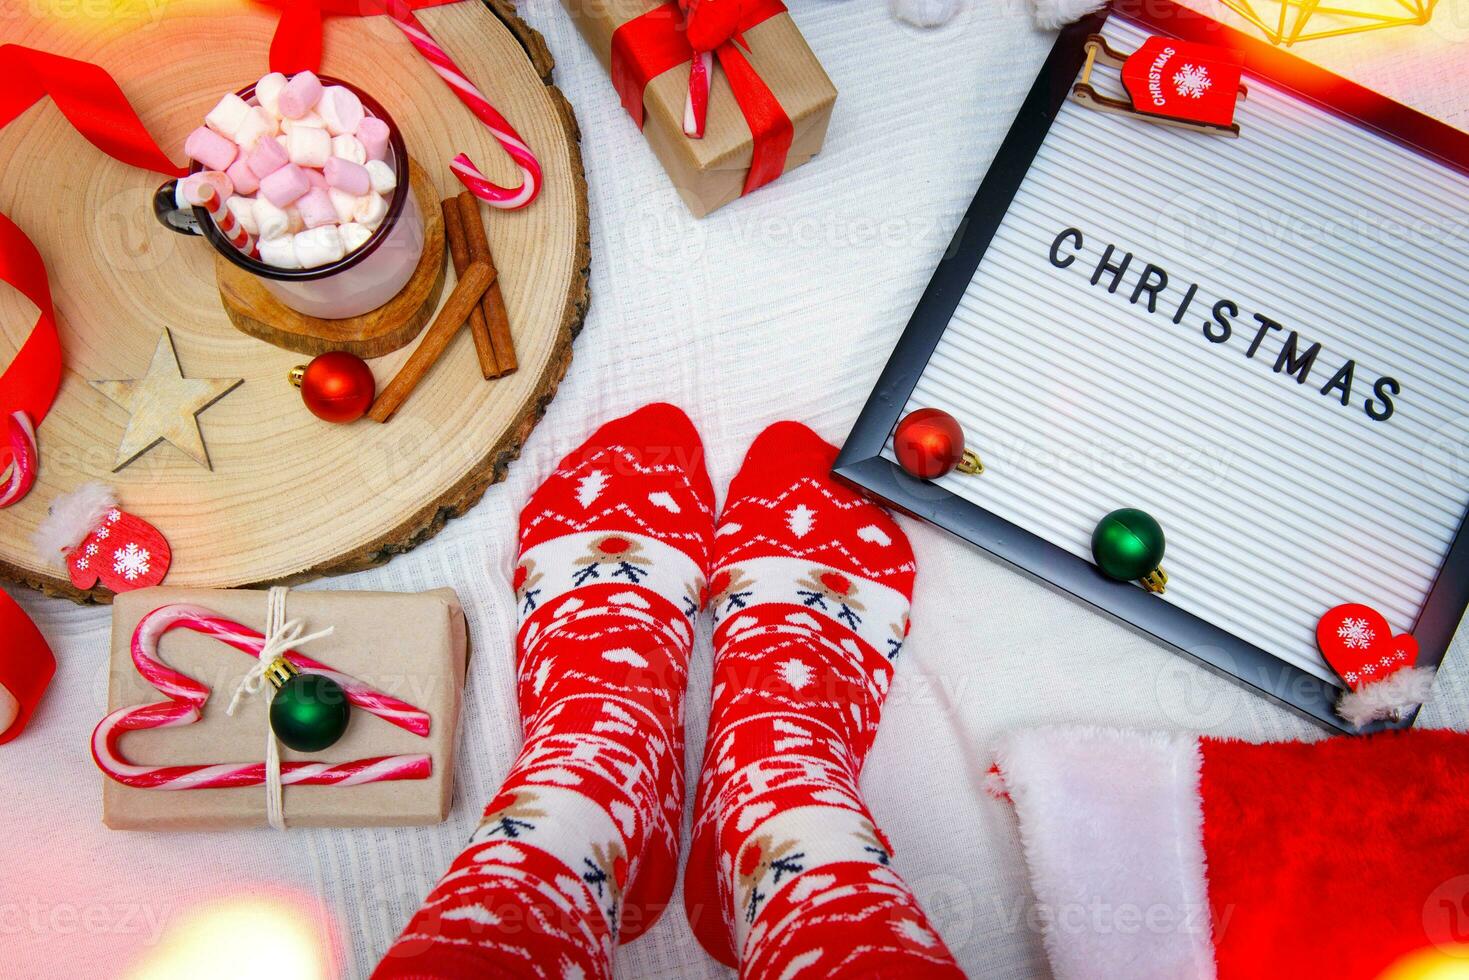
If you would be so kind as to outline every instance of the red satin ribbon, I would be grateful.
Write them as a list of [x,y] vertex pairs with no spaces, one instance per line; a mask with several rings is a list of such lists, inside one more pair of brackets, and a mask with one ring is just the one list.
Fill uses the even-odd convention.
[[[304,70],[318,71],[321,62],[323,23],[324,15],[347,16],[372,16],[384,14],[385,10],[379,0],[259,0],[264,3],[281,9],[281,15],[270,48],[269,69],[289,75]],[[408,8],[415,10],[454,3],[460,0],[406,0]]]
[[[611,80],[625,108],[641,130],[645,120],[644,93],[652,79],[693,59],[694,52],[686,37],[683,17],[676,0],[669,1],[622,25],[613,33],[610,66]],[[778,178],[783,172],[793,137],[792,122],[776,98],[741,52],[736,41],[728,41],[715,50],[753,137],[752,163],[742,192],[746,194]],[[737,36],[787,9],[781,0],[753,0],[738,29]]]
[[43,636],[20,607],[7,593],[0,591],[0,673],[0,683],[17,701],[20,710],[9,727],[0,732],[0,744],[10,741],[23,731],[55,672],[54,656]]
[[[174,177],[186,172],[172,163],[150,137],[113,78],[99,66],[14,44],[0,45],[0,77],[7,79],[0,91],[0,129],[48,94],[61,112],[89,142],[116,160]],[[38,317],[30,334],[0,379],[0,416],[22,409],[38,427],[53,403],[61,380],[62,352],[45,265],[32,241],[6,216],[0,212],[0,280],[12,285],[38,308]],[[0,446],[0,471],[10,462],[10,448]]]

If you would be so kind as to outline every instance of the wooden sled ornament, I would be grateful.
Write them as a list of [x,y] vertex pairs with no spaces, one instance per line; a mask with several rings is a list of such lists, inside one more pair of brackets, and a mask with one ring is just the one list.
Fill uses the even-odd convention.
[[[1137,117],[1152,122],[1199,132],[1237,138],[1241,128],[1234,120],[1236,102],[1249,94],[1241,79],[1243,60],[1236,52],[1208,45],[1160,36],[1149,37],[1140,48],[1129,54],[1114,50],[1103,36],[1094,33],[1085,41],[1086,58],[1079,81],[1072,87],[1073,100],[1090,108]],[[1092,84],[1093,68],[1099,64],[1119,68],[1125,97],[1120,99],[1102,95]]]

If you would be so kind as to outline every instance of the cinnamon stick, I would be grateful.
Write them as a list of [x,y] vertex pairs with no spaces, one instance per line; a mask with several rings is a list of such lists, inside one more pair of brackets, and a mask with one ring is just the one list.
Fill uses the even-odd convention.
[[[507,311],[498,280],[490,286],[481,301],[500,375],[508,374],[516,370],[517,364]],[[469,247],[471,260],[485,262],[494,270],[494,262],[480,212],[478,199],[467,190],[459,195],[462,225]]]
[[494,270],[486,263],[472,262],[464,271],[438,315],[424,333],[418,346],[388,384],[378,393],[367,415],[378,422],[386,422],[402,405],[440,356],[495,278]]
[[[440,202],[452,264],[456,276],[462,276],[471,259],[457,198],[449,197]],[[468,321],[471,334],[483,377],[488,380],[500,376],[498,365],[482,305],[477,304],[471,312]]]

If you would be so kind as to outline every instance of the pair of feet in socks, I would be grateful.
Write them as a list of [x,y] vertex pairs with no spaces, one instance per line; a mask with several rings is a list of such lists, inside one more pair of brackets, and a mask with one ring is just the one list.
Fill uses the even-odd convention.
[[380,964],[375,977],[609,977],[614,947],[648,930],[671,898],[677,873],[684,791],[683,702],[696,618],[706,606],[713,616],[715,656],[711,715],[684,885],[685,912],[695,935],[711,956],[751,977],[962,977],[905,883],[890,866],[892,849],[861,800],[858,781],[906,630],[915,566],[907,538],[885,512],[829,478],[835,450],[798,423],[773,424],[753,444],[717,522],[700,439],[685,414],[657,403],[606,425],[561,463],[523,510],[514,584],[519,611],[518,674],[524,748],[473,837]]

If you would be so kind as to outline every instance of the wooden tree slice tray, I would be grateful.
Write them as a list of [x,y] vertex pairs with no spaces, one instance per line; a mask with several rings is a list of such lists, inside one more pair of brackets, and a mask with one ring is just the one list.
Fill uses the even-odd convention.
[[423,253],[413,274],[400,292],[382,306],[358,316],[327,320],[302,314],[285,306],[267,290],[260,279],[217,253],[214,259],[220,297],[229,319],[240,331],[284,349],[310,355],[345,349],[367,360],[389,354],[412,342],[438,308],[445,276],[445,228],[434,183],[415,161],[409,159],[410,183],[423,216]]
[[[92,479],[114,484],[126,509],[157,525],[172,545],[171,586],[226,587],[280,583],[370,567],[429,538],[503,477],[564,376],[588,303],[589,236],[586,190],[574,113],[551,81],[552,60],[539,35],[516,16],[511,0],[468,0],[419,12],[420,19],[535,150],[546,172],[543,191],[530,207],[513,213],[483,209],[514,331],[520,371],[494,382],[483,381],[468,332],[461,332],[392,422],[333,426],[310,415],[285,375],[305,358],[238,332],[221,306],[212,251],[205,242],[166,231],[151,215],[151,195],[163,178],[110,160],[77,135],[47,99],[23,114],[0,136],[1,207],[31,236],[48,264],[67,363],[58,400],[38,431],[42,465],[30,495],[0,514],[0,576],[79,601],[108,601],[107,590],[80,591],[34,554],[29,540],[54,497]],[[167,0],[157,21],[129,24],[125,16],[56,18],[25,12],[7,26],[7,40],[98,63],[112,72],[160,145],[178,161],[185,136],[220,97],[263,75],[276,16],[264,5]],[[461,189],[447,166],[456,152],[465,151],[495,182],[512,183],[518,172],[493,139],[384,17],[331,17],[326,24],[322,71],[358,84],[385,104],[440,199]],[[185,377],[241,377],[245,383],[198,416],[213,471],[162,444],[116,474],[110,471],[127,420],[125,412],[88,385],[88,379],[140,377],[164,327],[170,328]],[[11,359],[33,323],[36,311],[14,291],[0,289],[0,364]],[[381,388],[413,350],[413,344],[369,363]]]

